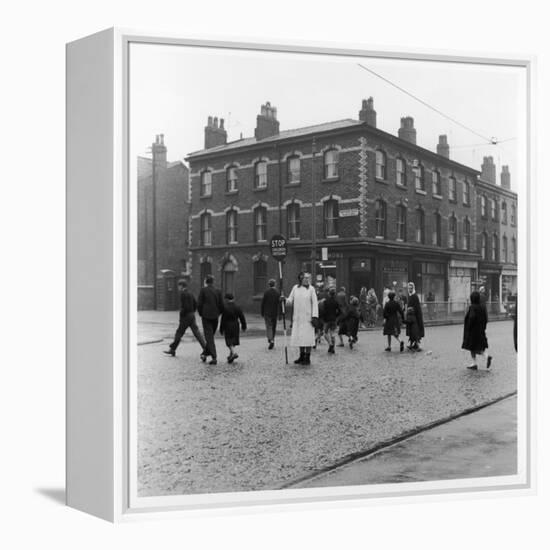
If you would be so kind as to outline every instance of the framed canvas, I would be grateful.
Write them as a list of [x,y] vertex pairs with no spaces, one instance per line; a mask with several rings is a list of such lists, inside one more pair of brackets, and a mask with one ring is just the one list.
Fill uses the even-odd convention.
[[531,229],[533,225],[533,58],[310,44],[286,44],[165,36],[111,29],[67,44],[67,504],[110,521],[198,510],[421,498],[431,495],[523,494],[534,487],[532,424],[534,371],[530,358]]

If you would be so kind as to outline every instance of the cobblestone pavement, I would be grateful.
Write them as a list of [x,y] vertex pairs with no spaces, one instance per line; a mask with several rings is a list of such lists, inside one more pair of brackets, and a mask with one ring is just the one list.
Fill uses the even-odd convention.
[[[462,330],[460,326],[433,327],[428,330],[423,352],[384,352],[385,340],[380,333],[362,332],[356,349],[338,348],[335,357],[328,356],[326,344],[312,354],[312,366],[284,365],[281,337],[274,351],[267,351],[264,338],[244,338],[239,349],[240,357],[232,366],[223,361],[226,349],[221,338],[217,339],[219,362],[215,367],[199,362],[199,346],[186,337],[175,358],[163,355],[167,342],[138,346],[138,490],[140,496],[166,495],[275,489],[333,465],[353,454],[367,451],[384,441],[516,391],[516,358],[512,341],[512,322],[505,321],[488,325],[488,338],[494,360],[490,370],[471,371],[465,368],[469,358],[460,348]],[[289,348],[290,360],[294,359],[295,349]]]

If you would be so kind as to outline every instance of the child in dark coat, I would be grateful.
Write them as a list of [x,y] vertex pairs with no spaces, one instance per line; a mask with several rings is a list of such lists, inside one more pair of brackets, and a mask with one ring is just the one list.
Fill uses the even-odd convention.
[[246,331],[247,326],[245,317],[240,307],[235,303],[233,294],[227,293],[225,296],[226,303],[224,305],[224,311],[221,318],[220,329],[220,334],[224,335],[226,344],[230,351],[229,355],[227,358],[229,363],[232,363],[238,356],[234,348],[240,344],[239,335],[240,335],[239,326],[239,321],[243,332]]
[[420,339],[420,330],[416,316],[415,311],[413,307],[408,307],[406,311],[406,317],[405,321],[406,325],[406,333],[409,338],[409,342],[408,349],[412,351],[420,351],[419,343]]
[[347,310],[341,321],[341,325],[339,335],[347,335],[350,349],[352,349],[354,344],[358,341],[357,335],[360,322],[363,320],[359,307],[359,299],[353,296]]
[[401,302],[398,302],[395,298],[395,292],[391,291],[388,294],[388,300],[385,304],[383,309],[384,325],[383,333],[387,338],[387,346],[384,351],[391,352],[391,338],[393,337],[398,341],[400,348],[400,352],[402,352],[404,348],[404,343],[400,338],[401,324],[403,317]]

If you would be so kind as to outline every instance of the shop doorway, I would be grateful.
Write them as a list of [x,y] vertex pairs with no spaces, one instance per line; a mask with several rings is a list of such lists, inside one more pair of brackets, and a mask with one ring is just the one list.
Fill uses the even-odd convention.
[[372,260],[369,258],[352,258],[350,261],[350,282],[349,280],[350,287],[348,290],[348,295],[359,297],[361,288],[365,287],[367,290],[374,287],[374,279],[372,269]]

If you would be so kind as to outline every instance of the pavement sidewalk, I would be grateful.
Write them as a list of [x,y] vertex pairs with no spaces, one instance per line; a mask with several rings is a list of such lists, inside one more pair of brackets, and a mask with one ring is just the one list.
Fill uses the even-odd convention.
[[[173,337],[178,325],[179,315],[179,311],[167,311],[143,310],[138,312],[138,345],[157,343]],[[248,329],[242,336],[265,336],[265,326],[263,318],[259,314],[249,313],[245,313]],[[459,324],[463,323],[462,316],[461,318],[450,320],[425,320],[425,326],[439,326]],[[362,327],[360,331],[382,331],[382,324],[375,327],[366,329]],[[281,319],[277,327],[278,334],[282,336],[283,332],[283,324]],[[506,320],[506,317],[498,318],[492,316],[490,321],[502,320]],[[290,333],[290,324],[287,318],[287,329],[289,335]],[[201,327],[200,318],[197,314],[197,322]]]
[[479,477],[513,475],[517,473],[517,396],[512,396],[418,434],[372,454],[291,485],[294,488],[359,485],[456,479]]

